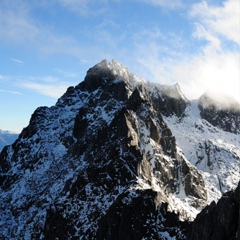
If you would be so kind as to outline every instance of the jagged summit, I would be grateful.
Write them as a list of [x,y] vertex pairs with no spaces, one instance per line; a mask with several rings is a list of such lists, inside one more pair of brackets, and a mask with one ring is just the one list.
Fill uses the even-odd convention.
[[88,70],[85,78],[84,81],[87,85],[90,84],[100,84],[99,79],[101,83],[105,82],[109,83],[113,81],[117,82],[118,81],[123,81],[130,85],[133,88],[141,84],[145,84],[146,83],[143,79],[132,73],[124,66],[119,62],[112,60],[109,63],[107,60],[103,60]]
[[[179,84],[174,84],[173,86],[165,85],[157,84],[159,83],[148,82],[136,75],[132,73],[124,66],[120,63],[114,60],[107,62],[107,60],[104,60],[88,70],[84,82],[81,83],[76,87],[82,90],[93,91],[97,90],[99,88],[104,89],[105,93],[108,92],[107,94],[114,92],[114,98],[118,96],[118,100],[129,98],[133,91],[141,86],[146,90],[152,101],[155,107],[160,111],[167,115],[177,114],[178,116],[182,115],[186,107],[189,103],[189,100],[185,97],[180,88]],[[128,96],[123,97],[126,92],[128,92]],[[119,89],[118,93],[116,93],[115,88]]]
[[159,83],[148,82],[143,79],[135,74],[131,73],[128,68],[119,62],[112,60],[109,63],[107,60],[103,60],[88,70],[84,82],[88,85],[92,85],[96,87],[100,84],[109,83],[107,84],[116,83],[119,81],[123,81],[130,86],[133,91],[137,86],[142,85],[150,92],[157,92],[167,96],[174,99],[183,99],[187,102],[189,100],[185,97],[180,88],[180,85],[177,83],[172,86],[157,84]]

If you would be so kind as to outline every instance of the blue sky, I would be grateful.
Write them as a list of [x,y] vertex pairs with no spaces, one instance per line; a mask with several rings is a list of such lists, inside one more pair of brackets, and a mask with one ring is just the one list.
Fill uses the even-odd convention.
[[198,98],[205,90],[214,89],[233,96],[240,102],[240,0],[228,0],[224,1],[214,0],[203,1],[187,0],[56,0],[0,0],[0,125],[0,129],[20,132],[22,128],[27,126],[33,111],[39,106],[49,106],[54,105],[56,101],[66,90],[68,86],[74,86],[83,80],[88,69],[103,59],[120,61],[133,72],[149,81],[170,85],[178,82],[186,96],[190,99]]

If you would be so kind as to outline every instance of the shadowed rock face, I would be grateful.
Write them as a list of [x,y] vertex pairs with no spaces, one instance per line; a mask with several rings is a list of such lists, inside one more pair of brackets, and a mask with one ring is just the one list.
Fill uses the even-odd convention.
[[235,100],[228,97],[223,96],[213,95],[209,92],[207,92],[200,97],[198,105],[200,110],[200,114],[202,118],[206,120],[214,126],[215,126],[225,131],[237,134],[240,134],[240,104]]
[[109,209],[105,215],[101,218],[97,232],[97,239],[104,239],[109,240],[116,239],[124,239],[128,240],[135,239],[165,239],[164,235],[171,237],[176,237],[176,239],[183,239],[189,226],[189,223],[179,221],[179,217],[176,213],[168,211],[168,204],[166,203],[166,197],[149,189],[145,190],[131,190],[119,196],[114,203]]
[[159,87],[152,88],[150,92],[149,92],[153,105],[156,110],[161,112],[164,115],[168,117],[168,116],[175,115],[178,117],[183,117],[184,115],[185,110],[189,103],[189,100],[186,99],[182,93],[180,88],[178,84],[176,84],[170,87],[168,86],[162,86],[162,89],[157,88]]
[[224,194],[217,204],[213,201],[210,206],[208,206],[204,209],[202,211],[196,218],[193,223],[191,229],[188,234],[187,239],[198,240],[204,240],[206,239],[213,240],[217,239],[222,240],[228,239],[229,240],[240,240],[240,181],[237,188],[235,191],[231,191]]
[[179,220],[183,218],[182,213],[173,212],[173,197],[178,195],[182,186],[184,195],[193,199],[192,205],[199,207],[208,198],[201,173],[177,151],[176,140],[163,118],[162,114],[169,116],[173,115],[179,117],[183,115],[188,102],[181,93],[178,86],[170,87],[149,84],[141,80],[118,63],[103,61],[89,70],[83,82],[75,87],[70,87],[52,108],[40,107],[33,114],[28,127],[24,129],[15,143],[2,151],[0,155],[1,177],[1,213],[0,238],[5,239],[13,238],[46,239],[164,239],[174,236],[178,239],[184,239],[190,225],[187,221]]

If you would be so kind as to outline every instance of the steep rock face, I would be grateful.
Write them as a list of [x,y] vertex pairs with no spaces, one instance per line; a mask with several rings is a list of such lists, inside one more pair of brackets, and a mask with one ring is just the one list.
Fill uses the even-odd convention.
[[155,192],[150,189],[144,190],[131,190],[119,196],[114,203],[109,209],[105,215],[101,218],[97,232],[97,239],[112,239],[124,239],[128,240],[135,239],[164,239],[174,237],[177,239],[185,239],[186,229],[190,228],[188,223],[179,221],[179,217],[176,213],[168,211],[167,200],[165,196],[160,193]]
[[[24,129],[15,143],[2,151],[0,155],[1,171],[1,205],[0,238],[59,239],[77,238],[84,239],[91,239],[100,238],[104,235],[108,238],[112,236],[109,232],[115,231],[114,221],[118,221],[121,232],[116,239],[126,235],[129,239],[132,235],[128,235],[129,227],[119,224],[124,218],[117,219],[116,212],[129,211],[134,218],[135,213],[130,211],[132,204],[140,203],[147,206],[148,211],[140,211],[144,218],[136,223],[134,229],[139,232],[133,236],[137,239],[147,236],[161,236],[164,240],[167,234],[171,234],[173,224],[170,219],[160,219],[159,214],[156,208],[164,206],[165,215],[176,220],[175,235],[182,239],[180,219],[189,218],[189,211],[177,209],[179,215],[172,213],[176,206],[176,202],[185,204],[185,208],[194,211],[194,206],[199,207],[206,201],[207,196],[202,176],[195,167],[190,164],[183,154],[176,146],[175,138],[160,114],[161,104],[158,104],[157,97],[150,94],[151,86],[131,73],[120,64],[114,61],[109,63],[103,61],[89,70],[85,79],[78,86],[69,88],[52,108],[40,107],[33,114],[28,127]],[[165,202],[155,203],[156,195],[160,191],[165,197]],[[148,225],[151,221],[156,224],[151,230],[147,230],[144,224]],[[182,103],[180,112],[175,114],[181,114],[187,103],[181,98]],[[178,198],[178,194],[184,195],[190,202]],[[159,224],[165,227],[169,225],[162,233],[159,229]],[[121,207],[124,198],[128,199]],[[159,94],[159,101],[162,101]]]
[[228,239],[229,240],[240,240],[240,181],[236,190],[225,193],[218,202],[219,203],[212,202],[210,206],[208,206],[199,214],[198,214],[191,227],[191,229],[188,234],[187,239],[202,240],[208,239],[213,240],[217,239],[222,240]]
[[215,126],[225,131],[237,134],[240,134],[240,104],[235,100],[225,96],[217,96],[212,93],[208,92],[207,92],[200,97],[198,105],[200,110],[200,114],[202,118],[206,120],[214,126]]

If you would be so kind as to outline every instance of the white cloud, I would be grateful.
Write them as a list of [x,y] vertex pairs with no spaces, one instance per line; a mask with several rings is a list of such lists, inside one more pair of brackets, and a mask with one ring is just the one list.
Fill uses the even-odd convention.
[[192,57],[188,60],[176,65],[173,69],[173,78],[178,79],[188,97],[194,98],[200,95],[204,92],[208,90],[213,90],[221,92],[235,97],[239,101],[240,101],[239,62],[239,58],[238,54],[229,52],[225,52],[221,54],[217,53],[211,53],[209,52],[202,55]]
[[[206,91],[210,89],[224,93],[232,96],[240,102],[240,64],[238,40],[240,25],[240,15],[236,13],[239,9],[239,2],[237,5],[235,0],[224,1],[223,6],[210,6],[205,2],[194,5],[190,12],[191,17],[195,20],[193,34],[194,38],[189,40],[182,38],[182,42],[186,40],[186,45],[179,43],[179,47],[175,48],[174,40],[170,42],[151,39],[139,44],[136,50],[135,55],[136,60],[140,63],[142,67],[141,73],[146,80],[158,82],[162,84],[170,84],[179,83],[187,97],[191,99],[197,98]],[[188,48],[187,43],[192,40],[197,47],[192,53]],[[198,44],[201,39],[207,42]]]
[[8,93],[16,95],[22,95],[22,93],[17,91],[12,91],[0,89],[0,92],[4,93]]
[[207,31],[207,30],[203,25],[199,24],[196,23],[195,26],[196,28],[194,33],[193,34],[194,37],[199,39],[203,39],[207,40],[209,44],[208,48],[212,48],[216,50],[220,50],[221,48],[221,42],[219,38],[214,36],[214,35]]
[[173,84],[177,82],[179,83],[184,93],[189,99],[196,99],[206,91],[212,89],[232,96],[240,102],[240,80],[239,67],[240,65],[238,53],[226,52],[222,53],[206,52],[194,56],[189,54],[188,55],[180,54],[174,58],[161,58],[160,49],[152,46],[151,50],[155,49],[155,54],[151,54],[146,52],[140,57],[137,58],[138,62],[144,67],[145,73],[143,77],[147,80],[157,82],[161,84]]
[[[240,26],[240,4],[239,0],[228,0],[224,2],[222,6],[211,6],[205,1],[193,5],[193,6],[190,12],[190,17],[195,18],[199,23],[199,24],[203,25],[206,30],[209,34],[214,35],[219,37],[223,37],[239,45],[240,45],[240,36],[239,32]],[[203,31],[203,37],[206,37],[206,35]]]

